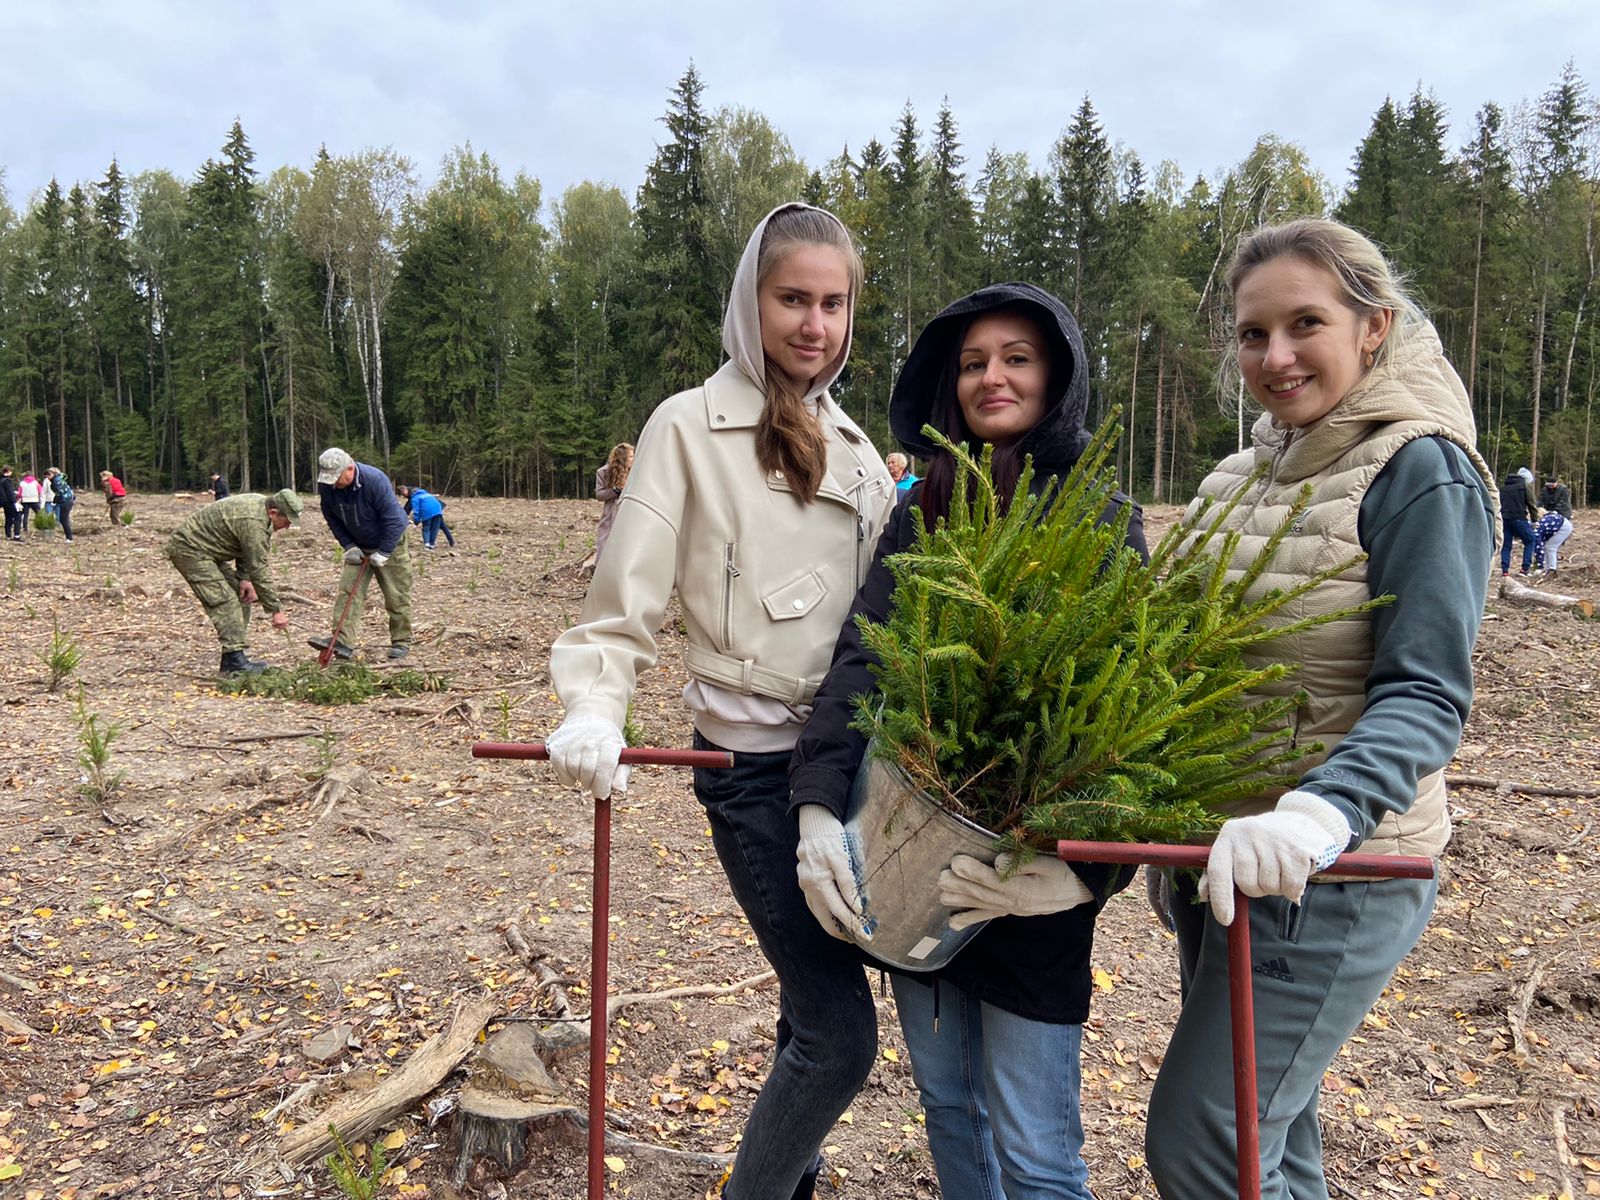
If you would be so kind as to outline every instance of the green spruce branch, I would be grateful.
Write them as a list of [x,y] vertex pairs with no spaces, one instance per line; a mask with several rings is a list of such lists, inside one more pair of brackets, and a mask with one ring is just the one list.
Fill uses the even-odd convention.
[[1291,673],[1289,664],[1263,661],[1260,644],[1354,614],[1383,600],[1313,617],[1285,620],[1298,598],[1362,561],[1359,555],[1293,587],[1248,597],[1310,501],[1308,488],[1239,578],[1227,577],[1241,535],[1221,530],[1240,499],[1204,507],[1168,533],[1145,564],[1125,543],[1131,507],[1124,505],[1108,516],[1113,489],[1111,466],[1119,425],[1113,412],[1072,471],[1034,491],[1032,465],[1026,466],[1009,509],[1002,505],[992,479],[993,448],[978,457],[925,429],[957,459],[958,476],[947,519],[930,529],[922,522],[912,548],[887,560],[897,585],[891,615],[882,625],[858,619],[880,694],[857,698],[854,727],[873,740],[874,752],[902,769],[916,787],[1020,849],[1043,847],[1056,839],[1188,841],[1218,827],[1221,807],[1260,792],[1319,745],[1293,745],[1289,717],[1303,697],[1261,694]]

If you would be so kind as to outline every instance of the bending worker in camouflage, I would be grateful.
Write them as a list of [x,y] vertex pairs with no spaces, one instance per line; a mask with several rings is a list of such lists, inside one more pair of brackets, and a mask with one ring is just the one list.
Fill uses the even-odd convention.
[[190,586],[217,631],[222,651],[220,671],[225,674],[263,670],[266,664],[249,659],[245,654],[250,606],[257,601],[271,615],[274,629],[285,630],[289,622],[269,577],[267,561],[271,532],[287,528],[302,512],[303,502],[291,489],[284,488],[270,497],[249,493],[233,496],[196,510],[182,522],[165,547],[168,558]]
[[[353,657],[353,631],[359,631],[368,584],[376,577],[388,612],[390,641],[389,660],[404,658],[409,652],[412,632],[410,603],[411,573],[406,537],[409,520],[387,475],[376,467],[357,463],[346,451],[333,446],[319,456],[317,481],[322,514],[330,531],[344,549],[344,565],[333,606],[333,618],[338,635],[333,651],[341,660]],[[309,643],[320,650],[328,647],[329,638],[315,637]]]

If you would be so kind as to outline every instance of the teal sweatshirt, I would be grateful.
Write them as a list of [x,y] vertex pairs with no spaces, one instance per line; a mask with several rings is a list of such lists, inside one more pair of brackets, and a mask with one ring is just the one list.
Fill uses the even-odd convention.
[[1326,760],[1303,775],[1299,787],[1337,806],[1355,831],[1352,846],[1368,838],[1386,812],[1405,812],[1414,801],[1419,779],[1446,766],[1456,752],[1473,697],[1471,652],[1482,620],[1495,542],[1493,499],[1462,449],[1442,437],[1426,437],[1409,442],[1398,451],[1369,487],[1358,512],[1358,538],[1367,556],[1370,594],[1395,596],[1394,602],[1371,613],[1374,654],[1362,716]]

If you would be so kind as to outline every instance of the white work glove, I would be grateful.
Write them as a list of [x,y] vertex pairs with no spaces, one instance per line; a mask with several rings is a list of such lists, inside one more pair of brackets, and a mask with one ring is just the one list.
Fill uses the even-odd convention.
[[367,556],[367,560],[371,567],[375,569],[384,567],[389,560],[389,555],[380,551],[375,551]]
[[1234,888],[1251,897],[1275,895],[1297,902],[1301,899],[1309,876],[1328,867],[1348,846],[1352,833],[1346,818],[1326,800],[1309,792],[1294,790],[1281,797],[1273,811],[1226,821],[1215,839],[1198,891],[1200,899],[1209,899],[1215,920],[1226,927],[1234,918]]
[[842,940],[853,940],[847,930],[859,931],[863,940],[872,940],[862,921],[863,908],[841,822],[825,805],[804,803],[797,810],[799,833],[797,878],[810,911],[826,931]]
[[343,562],[348,565],[359,565],[365,556],[364,552],[358,546],[352,546],[345,549],[343,556]]
[[577,714],[569,716],[545,741],[550,760],[563,784],[584,787],[596,800],[625,792],[631,768],[618,763],[626,742],[619,728],[607,718],[592,714]]
[[1092,894],[1067,864],[1052,856],[1040,855],[1012,871],[1014,856],[1002,853],[993,867],[967,855],[957,855],[939,877],[940,902],[956,911],[949,920],[950,928],[958,931],[976,923],[1007,915],[1036,916],[1068,910],[1092,899]]

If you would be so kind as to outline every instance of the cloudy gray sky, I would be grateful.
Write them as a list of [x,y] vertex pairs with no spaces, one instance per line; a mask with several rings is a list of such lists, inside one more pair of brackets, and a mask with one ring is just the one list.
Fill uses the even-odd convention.
[[387,144],[413,159],[426,180],[451,147],[469,141],[511,173],[521,169],[541,179],[548,200],[581,179],[612,182],[632,193],[653,153],[668,92],[692,58],[704,78],[708,107],[735,104],[764,112],[810,164],[889,133],[908,99],[925,127],[948,95],[974,172],[991,142],[1041,161],[1087,92],[1110,135],[1153,163],[1172,158],[1190,175],[1237,163],[1265,131],[1299,143],[1336,186],[1344,185],[1351,154],[1386,94],[1404,100],[1420,82],[1449,108],[1452,145],[1464,140],[1481,103],[1537,100],[1570,58],[1593,85],[1600,67],[1600,4],[1593,0],[1342,1],[1320,6],[1179,0],[1171,3],[938,1],[918,4],[823,0],[774,6],[739,0],[681,0],[670,5],[623,0],[329,0],[185,1],[179,0],[11,1],[0,6],[0,170],[18,207],[49,180],[97,180],[113,155],[129,173],[162,166],[188,178],[219,146],[237,114],[265,170],[287,162],[308,165],[320,143],[339,154]]

